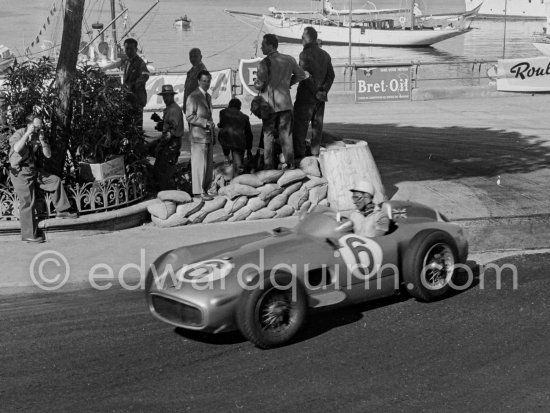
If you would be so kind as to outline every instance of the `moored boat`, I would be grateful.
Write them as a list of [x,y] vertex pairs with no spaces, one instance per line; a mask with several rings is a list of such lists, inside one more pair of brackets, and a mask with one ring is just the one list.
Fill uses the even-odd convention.
[[0,73],[4,72],[6,70],[13,64],[15,60],[15,56],[8,47],[4,46],[5,45],[0,45]]
[[184,15],[175,20],[174,25],[175,27],[188,28],[191,26],[191,19],[188,18],[187,15]]
[[466,11],[471,10],[481,6],[479,10],[478,16],[488,18],[501,18],[505,16],[508,18],[537,20],[546,18],[545,7],[549,0],[465,0]]

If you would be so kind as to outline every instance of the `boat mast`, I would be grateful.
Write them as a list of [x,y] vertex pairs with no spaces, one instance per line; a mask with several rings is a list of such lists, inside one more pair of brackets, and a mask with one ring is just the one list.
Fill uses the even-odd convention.
[[411,30],[414,30],[415,22],[414,8],[415,4],[415,0],[411,0],[411,12],[410,16],[411,26]]
[[116,27],[115,16],[116,18],[115,7],[115,0],[111,0],[110,2],[111,8],[111,20],[113,21],[112,28],[112,32],[113,44],[117,45],[117,38],[116,31],[117,33]]
[[352,12],[352,0],[349,0],[349,15],[348,19],[349,29],[349,34],[348,55],[348,61],[351,71],[352,57],[351,59],[352,54],[352,50],[351,52],[352,46],[352,17],[353,13]]

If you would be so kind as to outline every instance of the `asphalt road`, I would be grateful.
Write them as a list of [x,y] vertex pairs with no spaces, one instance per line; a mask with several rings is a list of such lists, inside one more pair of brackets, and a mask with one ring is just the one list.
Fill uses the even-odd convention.
[[156,320],[148,313],[142,293],[112,289],[108,291],[87,290],[1,297],[0,306],[0,411],[95,412],[258,411],[269,412],[340,411],[370,412],[375,411],[547,412],[550,408],[550,328],[550,279],[546,270],[550,261],[550,253],[514,257],[495,261],[496,265],[513,264],[518,268],[518,287],[514,290],[512,273],[504,271],[502,289],[495,288],[495,271],[486,271],[483,289],[480,284],[439,302],[426,304],[410,299],[395,298],[340,311],[314,315],[296,343],[280,349],[260,351],[236,334],[216,336],[195,336],[186,334]]

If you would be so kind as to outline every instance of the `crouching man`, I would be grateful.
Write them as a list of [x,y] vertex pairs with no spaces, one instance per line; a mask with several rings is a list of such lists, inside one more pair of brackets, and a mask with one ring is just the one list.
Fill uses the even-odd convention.
[[35,186],[53,193],[53,202],[58,218],[77,218],[76,214],[68,211],[71,206],[61,181],[59,177],[36,168],[35,164],[38,151],[41,150],[46,159],[51,157],[51,149],[49,144],[45,139],[42,120],[35,116],[28,116],[27,121],[27,127],[17,130],[10,138],[10,151],[9,155],[10,167],[10,178],[19,199],[19,206],[22,241],[38,243],[45,241],[44,237],[38,233],[37,223],[35,213]]

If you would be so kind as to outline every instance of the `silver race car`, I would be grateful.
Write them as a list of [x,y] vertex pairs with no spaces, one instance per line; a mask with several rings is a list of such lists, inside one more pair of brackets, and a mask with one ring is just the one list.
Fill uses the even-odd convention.
[[270,348],[288,343],[302,327],[309,309],[350,305],[392,295],[403,290],[419,300],[430,301],[441,298],[453,287],[453,275],[458,264],[466,263],[469,245],[461,228],[449,222],[437,210],[421,204],[402,201],[387,201],[382,206],[390,218],[390,230],[383,237],[365,238],[352,233],[351,223],[342,218],[339,213],[326,207],[319,207],[301,218],[294,228],[279,228],[271,232],[263,232],[175,249],[162,254],[150,268],[146,280],[146,299],[152,315],[165,322],[185,329],[216,333],[237,329],[249,340],[260,348]]

